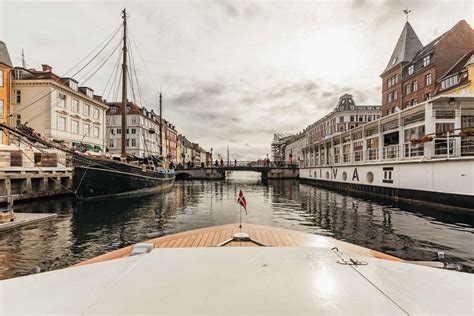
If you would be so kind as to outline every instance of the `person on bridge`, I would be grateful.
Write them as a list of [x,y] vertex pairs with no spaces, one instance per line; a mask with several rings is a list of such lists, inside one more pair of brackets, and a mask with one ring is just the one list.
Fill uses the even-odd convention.
[[235,166],[237,166],[237,160],[235,158]]
[[222,158],[221,157],[220,164],[221,162],[221,167],[225,166],[224,165],[224,162]]
[[215,162],[215,167],[218,167],[218,163],[219,165],[217,158]]

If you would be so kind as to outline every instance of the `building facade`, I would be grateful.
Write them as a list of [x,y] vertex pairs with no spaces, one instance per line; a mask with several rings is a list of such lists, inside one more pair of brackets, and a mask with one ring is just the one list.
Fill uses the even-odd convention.
[[166,156],[169,160],[170,162],[177,163],[177,150],[178,134],[176,130],[175,126],[165,120],[164,121],[165,136],[166,148]]
[[[132,102],[129,102],[127,108],[126,146],[127,153],[141,157],[146,157],[151,155],[160,156],[159,116],[155,114],[153,110],[150,111],[143,107],[141,107]],[[107,104],[109,108],[106,121],[107,127],[106,135],[107,139],[107,147],[110,153],[119,155],[121,153],[122,133],[123,133],[121,124],[122,114],[122,106],[121,102],[111,102]]]
[[461,57],[474,49],[474,31],[466,21],[461,20],[452,28],[424,46],[409,23],[406,22],[399,39],[390,58],[387,66],[381,75],[382,81],[382,109],[383,115],[388,115],[425,101],[433,97],[437,89],[438,78],[440,77],[456,64]]
[[[10,103],[11,97],[10,92],[12,63],[5,43],[0,40],[0,122],[5,124],[9,124],[10,113],[11,107]],[[8,137],[1,132],[0,133],[0,144],[9,144],[10,142]]]
[[105,148],[105,113],[108,108],[100,96],[94,95],[94,91],[88,87],[80,87],[78,82],[71,78],[62,78],[53,73],[50,65],[42,65],[41,71],[16,67],[12,70],[12,109],[11,118],[14,124],[23,123],[34,129],[43,136],[63,144],[69,147],[74,147],[82,143],[89,151],[104,152]]
[[458,62],[454,66],[438,79],[438,87],[436,91],[435,95],[445,94],[454,95],[474,95],[474,51],[471,51],[460,58]]

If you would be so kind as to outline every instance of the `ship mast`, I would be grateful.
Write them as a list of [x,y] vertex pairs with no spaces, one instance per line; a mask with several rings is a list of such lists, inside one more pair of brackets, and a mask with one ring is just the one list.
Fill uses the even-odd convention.
[[160,120],[159,124],[160,132],[160,158],[162,158],[164,162],[163,153],[163,137],[162,132],[163,134],[163,129],[162,124],[163,126],[162,111],[162,95],[160,90],[159,99],[159,112]]
[[127,98],[127,20],[126,9],[123,9],[122,13],[123,23],[123,48],[122,77],[122,110],[121,112],[122,116],[121,129],[122,127],[121,140],[121,157],[124,158],[126,157],[126,136],[127,138],[126,129],[126,120]]

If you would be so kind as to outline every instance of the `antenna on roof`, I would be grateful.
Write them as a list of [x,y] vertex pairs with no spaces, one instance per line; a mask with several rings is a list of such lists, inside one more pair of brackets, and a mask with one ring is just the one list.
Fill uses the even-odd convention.
[[24,49],[22,49],[21,59],[17,58],[17,60],[21,60],[22,64],[22,67],[25,68],[26,68],[26,63],[24,53]]
[[411,12],[411,10],[406,9],[402,11],[405,13],[406,17],[406,21],[408,22],[408,17]]

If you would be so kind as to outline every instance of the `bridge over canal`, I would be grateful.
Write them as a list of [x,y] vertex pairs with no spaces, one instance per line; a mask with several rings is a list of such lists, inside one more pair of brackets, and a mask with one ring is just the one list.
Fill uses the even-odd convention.
[[175,171],[176,175],[176,179],[190,179],[213,180],[220,180],[225,179],[226,171],[251,171],[260,173],[263,179],[293,179],[299,177],[299,168],[298,164],[278,164],[272,163],[268,164],[263,162],[239,161],[234,162],[209,166],[191,167],[186,166],[183,168],[177,168]]

